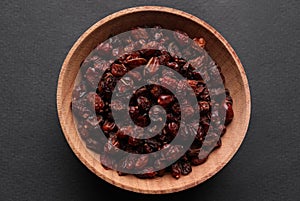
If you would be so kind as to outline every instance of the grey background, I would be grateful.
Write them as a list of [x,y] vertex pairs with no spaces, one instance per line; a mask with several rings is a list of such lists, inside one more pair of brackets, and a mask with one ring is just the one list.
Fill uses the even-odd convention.
[[[115,199],[120,195],[122,199],[135,200],[283,200],[299,200],[300,196],[299,186],[300,182],[300,148],[299,144],[300,114],[299,79],[300,73],[299,44],[300,4],[298,0],[274,1],[260,1],[208,0],[203,1],[161,0],[146,1],[142,0],[129,0],[117,1],[91,0],[15,1],[1,0],[0,23],[1,88],[0,105],[1,128],[0,149],[0,200],[108,200]],[[86,29],[105,16],[121,9],[140,5],[163,5],[183,10],[203,19],[217,29],[235,49],[245,68],[249,80],[252,97],[252,112],[250,126],[246,137],[239,151],[225,168],[212,178],[199,186],[179,193],[158,196],[137,194],[120,189],[103,181],[90,172],[74,155],[65,140],[58,121],[55,102],[57,82],[60,68],[67,53],[77,39]]]

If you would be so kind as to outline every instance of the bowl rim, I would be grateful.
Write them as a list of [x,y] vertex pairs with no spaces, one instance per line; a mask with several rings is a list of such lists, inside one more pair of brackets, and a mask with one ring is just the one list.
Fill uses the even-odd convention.
[[[172,193],[184,190],[195,186],[205,181],[213,176],[221,170],[231,160],[238,150],[244,140],[246,134],[248,129],[251,116],[251,98],[249,86],[246,74],[241,62],[234,50],[221,34],[217,31],[210,25],[201,19],[193,15],[180,10],[168,7],[160,6],[138,6],[124,9],[113,13],[103,18],[94,24],[85,31],[77,40],[69,51],[62,65],[59,76],[58,81],[56,97],[57,110],[60,124],[64,135],[67,142],[70,147],[80,161],[91,171],[96,175],[107,182],[123,189],[131,191],[140,193],[153,194],[159,194]],[[142,12],[149,12],[147,11],[167,13],[174,15],[178,15],[184,18],[186,18],[201,25],[205,29],[213,34],[223,45],[229,53],[238,69],[242,79],[243,85],[245,92],[245,99],[247,100],[245,109],[247,115],[244,122],[246,123],[242,132],[241,130],[242,139],[239,144],[231,153],[227,160],[223,162],[221,166],[216,169],[211,174],[204,178],[200,181],[191,183],[184,188],[172,188],[156,191],[144,189],[135,189],[129,186],[124,185],[122,182],[117,182],[107,177],[96,170],[91,163],[80,154],[80,152],[71,139],[66,136],[67,129],[64,123],[64,115],[62,111],[62,105],[63,101],[62,92],[63,78],[66,74],[68,65],[72,56],[77,49],[87,36],[92,33],[100,26],[115,18],[130,14]]]

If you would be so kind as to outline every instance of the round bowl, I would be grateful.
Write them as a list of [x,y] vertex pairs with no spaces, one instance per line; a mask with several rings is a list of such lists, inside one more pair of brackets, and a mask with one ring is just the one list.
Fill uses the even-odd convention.
[[[114,185],[124,189],[136,192],[154,194],[159,194],[176,192],[193,187],[205,181],[214,175],[226,165],[237,151],[241,144],[245,136],[248,126],[250,118],[250,95],[248,83],[244,69],[237,55],[227,41],[213,28],[207,23],[192,15],[179,10],[164,7],[150,6],[143,6],[122,10],[106,17],[95,24],[86,31],[77,41],[69,52],[62,66],[58,82],[57,93],[57,109],[60,122],[63,132],[68,143],[73,151],[83,164],[99,177],[108,182]],[[211,153],[207,161],[203,164],[193,167],[193,171],[188,175],[176,180],[169,175],[152,179],[140,179],[130,175],[120,177],[116,171],[105,170],[97,159],[96,160],[92,153],[86,149],[76,130],[71,109],[71,104],[72,92],[77,74],[83,61],[96,46],[111,36],[129,30],[133,27],[144,26],[144,25],[151,26],[159,25],[164,28],[173,30],[178,29],[182,30],[188,34],[191,38],[200,36],[205,38],[206,42],[206,47],[210,56],[221,68],[222,72],[226,79],[226,87],[230,90],[234,103],[233,109],[235,114],[233,121],[227,128],[227,132],[222,138],[222,146]]]

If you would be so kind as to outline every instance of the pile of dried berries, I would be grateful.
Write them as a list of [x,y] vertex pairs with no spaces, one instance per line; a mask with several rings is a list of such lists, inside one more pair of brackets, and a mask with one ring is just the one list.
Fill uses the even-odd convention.
[[[77,119],[77,125],[80,136],[85,142],[88,149],[100,154],[101,160],[113,167],[121,166],[126,169],[143,168],[147,170],[145,174],[135,174],[140,178],[152,178],[156,176],[163,176],[165,172],[170,172],[173,177],[178,179],[182,175],[190,174],[193,165],[199,165],[206,161],[209,154],[213,149],[221,146],[221,137],[226,131],[226,126],[233,120],[232,99],[228,90],[224,90],[225,80],[219,67],[209,59],[205,51],[205,39],[196,37],[192,43],[187,34],[179,31],[174,31],[172,36],[165,34],[163,30],[157,27],[151,29],[137,28],[132,30],[126,40],[121,40],[117,35],[97,46],[96,48],[82,64],[81,69],[84,75],[81,82],[75,86],[73,93],[72,109]],[[181,90],[181,83],[176,81],[173,74],[168,71],[158,71],[161,65],[166,66],[182,75],[186,79],[198,101],[200,118],[195,121],[199,125],[198,130],[193,130],[181,120],[181,112],[194,113],[193,108],[185,107],[179,104],[175,95],[168,89],[156,84],[151,84],[138,88],[133,95],[129,91],[142,80],[143,75],[136,71],[130,71],[142,65],[147,65],[143,73],[152,75],[151,79],[173,84],[174,90],[185,94]],[[180,146],[172,148],[169,155],[154,161],[150,164],[150,160],[146,154],[136,160],[135,158],[109,157],[115,154],[118,148],[130,153],[141,154],[153,153],[166,147],[175,137],[180,127],[184,129],[187,135],[194,132],[196,136],[189,150],[177,160],[176,151]],[[126,109],[132,119],[124,119],[124,126],[127,121],[133,121],[137,126],[126,126],[120,127],[115,124],[115,120],[111,109],[119,111]],[[147,127],[151,122],[156,123],[166,122],[161,130],[154,130],[158,127],[151,127],[151,131],[158,134],[147,139],[139,139],[132,137],[131,133],[146,135],[139,127]],[[222,90],[223,85],[224,99],[221,105],[213,101],[211,96],[221,94]],[[213,113],[211,108],[214,104],[224,108],[225,116],[217,112]],[[154,167],[161,167],[165,160],[174,160],[171,166],[154,171]],[[129,112],[123,100],[130,97]],[[111,101],[113,92],[117,94],[118,100]],[[212,80],[210,79],[217,74],[223,79]],[[211,80],[212,86],[208,91],[207,80]],[[184,56],[185,54],[194,59],[187,61]],[[99,132],[100,127],[105,135]],[[118,172],[121,176],[126,173]],[[224,124],[220,123],[223,117]],[[201,73],[195,70],[200,69]],[[208,132],[209,128],[213,132]],[[165,114],[166,119],[162,118]],[[161,107],[153,107],[157,105]]]

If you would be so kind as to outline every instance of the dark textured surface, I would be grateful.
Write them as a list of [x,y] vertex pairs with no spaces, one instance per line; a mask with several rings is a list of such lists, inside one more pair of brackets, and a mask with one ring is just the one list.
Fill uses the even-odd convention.
[[[187,1],[175,0],[154,1],[129,0],[108,2],[103,0],[21,1],[2,0],[0,16],[1,93],[0,104],[1,129],[0,148],[0,200],[108,200],[115,199],[120,195],[127,200],[216,200],[298,200],[300,196],[299,186],[300,182],[300,157],[299,134],[300,126],[299,87],[300,77],[299,40],[300,32],[299,1],[259,1],[209,0],[201,1],[191,0]],[[168,6],[183,10],[203,19],[217,29],[235,49],[243,64],[248,76],[252,97],[252,116],[247,136],[240,149],[228,165],[215,176],[201,185],[179,193],[158,196],[137,194],[120,189],[103,181],[90,172],[73,154],[62,134],[56,112],[56,90],[59,71],[66,54],[80,35],[89,27],[100,19],[123,8],[147,4]]]

